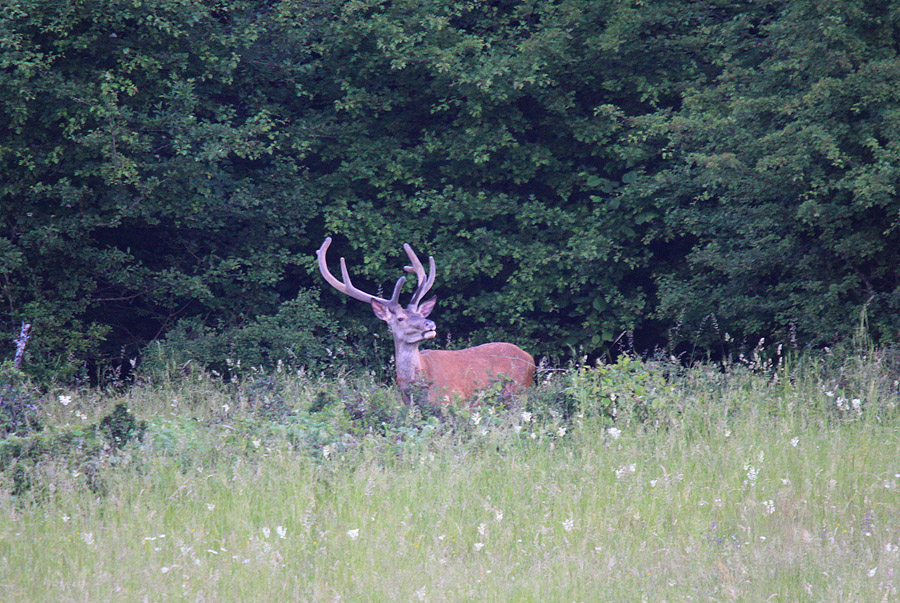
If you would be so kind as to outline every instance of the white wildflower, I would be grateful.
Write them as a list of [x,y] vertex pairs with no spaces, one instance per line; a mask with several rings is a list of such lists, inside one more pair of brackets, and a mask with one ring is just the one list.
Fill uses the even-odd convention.
[[476,542],[478,543],[474,543],[473,547],[476,552],[482,551],[481,550],[485,547],[484,543],[480,542]]
[[628,464],[630,465],[625,465],[615,470],[615,474],[618,480],[628,475],[633,474],[636,470],[636,464]]
[[562,522],[562,526],[565,531],[568,532],[572,531],[574,528],[574,519],[572,518],[568,518],[568,519]]
[[868,575],[869,577],[873,577],[876,575],[878,568],[877,566],[868,571]]
[[566,427],[562,426],[560,428],[559,426],[557,433],[558,437],[562,437],[565,436],[566,432]]
[[275,529],[277,534],[280,539],[284,539],[286,536],[286,529],[282,526],[278,525]]
[[607,430],[608,435],[613,439],[618,439],[621,435],[621,430],[617,428],[613,427],[609,427]]
[[797,447],[799,443],[800,438],[799,437],[795,437],[790,440],[791,447]]
[[266,527],[262,527],[262,531],[264,538],[268,539],[270,536],[271,532],[270,528]]
[[530,422],[532,418],[532,413],[527,411],[524,411],[521,413],[521,417],[524,422]]
[[352,540],[356,540],[359,536],[359,528],[355,528],[347,531],[347,536]]
[[747,480],[751,485],[755,485],[757,478],[758,478],[759,470],[752,465],[745,465],[744,467],[747,473],[746,474]]
[[471,420],[474,425],[479,425],[482,419],[482,417],[480,413],[476,413],[472,416]]
[[59,395],[58,400],[61,405],[66,406],[71,403],[72,399],[72,395]]

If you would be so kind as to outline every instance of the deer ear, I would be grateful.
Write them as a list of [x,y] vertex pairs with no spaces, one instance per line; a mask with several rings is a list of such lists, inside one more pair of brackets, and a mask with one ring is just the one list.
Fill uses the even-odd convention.
[[389,308],[384,304],[374,299],[370,302],[375,315],[380,319],[384,321],[389,321],[391,317],[391,312]]
[[423,317],[427,317],[433,310],[437,300],[436,296],[422,303],[419,307],[419,311]]

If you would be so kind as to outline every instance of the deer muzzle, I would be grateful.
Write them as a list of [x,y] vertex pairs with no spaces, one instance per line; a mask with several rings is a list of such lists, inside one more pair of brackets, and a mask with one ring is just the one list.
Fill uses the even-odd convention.
[[425,321],[423,328],[423,333],[422,335],[423,339],[432,339],[436,337],[436,324],[432,321]]

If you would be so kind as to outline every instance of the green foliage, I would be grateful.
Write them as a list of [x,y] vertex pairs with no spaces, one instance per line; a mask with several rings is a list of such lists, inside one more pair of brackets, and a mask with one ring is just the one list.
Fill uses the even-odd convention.
[[716,34],[722,51],[714,78],[685,90],[683,107],[669,124],[663,125],[673,162],[660,173],[657,194],[668,204],[667,219],[670,237],[688,249],[685,263],[670,272],[659,273],[660,315],[683,322],[690,332],[712,313],[721,328],[707,339],[721,340],[726,332],[752,344],[764,336],[815,344],[829,343],[852,334],[855,317],[867,307],[873,332],[879,340],[896,340],[898,303],[897,218],[898,147],[894,141],[900,124],[897,49],[884,43],[898,35],[896,13],[885,3],[836,2],[826,4],[802,1],[750,6]]
[[124,446],[131,440],[138,442],[142,440],[147,427],[146,421],[137,420],[124,403],[118,403],[110,414],[104,417],[98,425],[99,432],[110,442],[110,447],[117,448]]
[[286,369],[304,367],[324,369],[346,359],[361,356],[348,348],[345,335],[337,321],[318,305],[318,291],[303,291],[296,299],[282,304],[274,315],[262,315],[239,326],[206,326],[200,318],[183,319],[167,333],[164,341],[152,344],[146,352],[144,369],[149,372],[157,372],[174,366],[180,368],[191,362],[231,373],[262,368],[269,370],[279,366]]
[[[114,453],[130,442],[140,442],[148,425],[145,421],[137,420],[124,404],[118,403],[113,410],[96,424],[74,427],[68,425],[26,435],[10,435],[0,440],[0,471],[11,471],[13,494],[18,497],[30,495],[41,501],[52,493],[53,485],[39,478],[41,464],[49,462],[60,462],[75,475],[83,475],[89,487],[97,493],[103,492],[102,469],[115,464]],[[31,492],[36,485],[38,492]]]
[[614,425],[645,424],[657,424],[669,414],[676,412],[669,375],[672,368],[622,355],[615,364],[608,365],[599,363],[594,367],[582,367],[572,370],[570,387],[581,413],[586,416],[599,418],[602,424]]
[[337,359],[380,366],[388,354],[367,308],[327,292],[320,305],[308,293],[323,287],[311,256],[326,235],[335,234],[334,255],[346,255],[362,288],[388,287],[399,275],[402,242],[438,260],[439,325],[449,344],[511,339],[539,355],[559,356],[576,347],[598,357],[625,331],[635,330],[641,350],[660,345],[676,323],[692,333],[711,315],[720,329],[697,343],[710,347],[725,338],[752,345],[764,336],[820,345],[850,335],[849,320],[865,305],[877,341],[895,340],[900,299],[897,287],[898,73],[896,12],[886,2],[623,2],[577,0],[482,3],[427,0],[345,2],[161,0],[157,2],[14,0],[0,12],[0,326],[7,333],[24,319],[35,326],[25,367],[40,379],[70,379],[88,363],[125,362],[165,335],[178,361],[220,365],[227,357],[255,366],[311,366]]
[[50,500],[62,473],[99,495],[107,492],[114,475],[130,472],[141,474],[167,462],[184,474],[217,469],[230,475],[231,469],[270,456],[295,455],[328,473],[363,462],[389,466],[404,459],[421,459],[441,450],[454,450],[462,459],[471,454],[504,454],[582,441],[605,446],[622,437],[644,438],[672,432],[673,437],[718,438],[749,426],[767,422],[789,432],[798,429],[835,429],[847,424],[891,425],[900,412],[896,375],[900,363],[895,350],[863,345],[834,354],[760,360],[761,355],[736,364],[701,365],[685,370],[675,364],[621,357],[616,363],[543,372],[534,388],[509,396],[502,382],[480,393],[472,405],[429,408],[403,404],[395,388],[387,387],[367,376],[314,377],[303,371],[235,375],[228,383],[199,370],[165,380],[138,380],[123,402],[121,393],[73,392],[59,396],[59,403],[41,405],[35,418],[45,427],[40,431],[9,433],[0,442],[0,494],[5,486],[21,502]]
[[[339,73],[340,88],[345,92],[335,118],[347,126],[342,146],[329,151],[342,161],[341,168],[325,177],[342,195],[324,208],[327,230],[347,236],[379,283],[395,278],[400,239],[438,258],[440,318],[454,338],[500,339],[512,337],[539,353],[558,352],[566,345],[586,345],[595,351],[637,322],[646,305],[648,251],[643,244],[654,214],[646,204],[624,204],[616,200],[623,183],[634,179],[651,152],[634,130],[632,118],[653,109],[659,101],[638,91],[658,83],[664,89],[688,64],[671,61],[669,69],[635,75],[629,61],[642,61],[662,37],[644,35],[670,16],[664,10],[635,17],[634,23],[617,22],[616,4],[576,2],[489,6],[435,1],[429,4],[380,4],[343,13],[345,33],[335,51],[353,61],[354,69]],[[604,35],[605,22],[616,29]]]
[[31,383],[24,373],[13,366],[11,362],[7,361],[0,364],[0,438],[6,437],[10,435],[24,435],[41,429],[40,416],[41,394]]
[[0,179],[0,267],[3,271],[4,323],[28,315],[36,334],[29,349],[31,365],[54,365],[58,358],[77,367],[84,359],[116,356],[124,345],[132,356],[138,347],[185,316],[212,318],[211,324],[236,326],[259,315],[275,314],[281,302],[298,292],[288,279],[303,261],[311,242],[304,235],[315,205],[304,192],[295,161],[271,156],[281,137],[264,95],[249,76],[258,71],[249,53],[259,36],[256,3],[231,2],[227,7],[201,2],[83,2],[76,8],[64,3],[16,2],[0,15],[0,36],[4,41],[0,87],[0,170],[6,177]]

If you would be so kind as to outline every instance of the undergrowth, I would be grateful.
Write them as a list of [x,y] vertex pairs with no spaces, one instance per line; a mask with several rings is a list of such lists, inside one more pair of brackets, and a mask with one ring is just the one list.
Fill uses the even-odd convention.
[[159,371],[126,388],[36,390],[17,374],[16,394],[5,397],[8,427],[0,442],[0,576],[0,600],[473,600],[763,600],[776,592],[788,600],[875,600],[894,595],[900,540],[897,449],[900,360],[892,349],[855,348],[836,354],[753,357],[738,363],[682,366],[672,359],[645,360],[624,356],[614,363],[541,370],[534,388],[509,398],[500,382],[465,407],[403,406],[395,389],[364,373],[322,378],[307,372],[247,372],[227,380],[202,371]]

